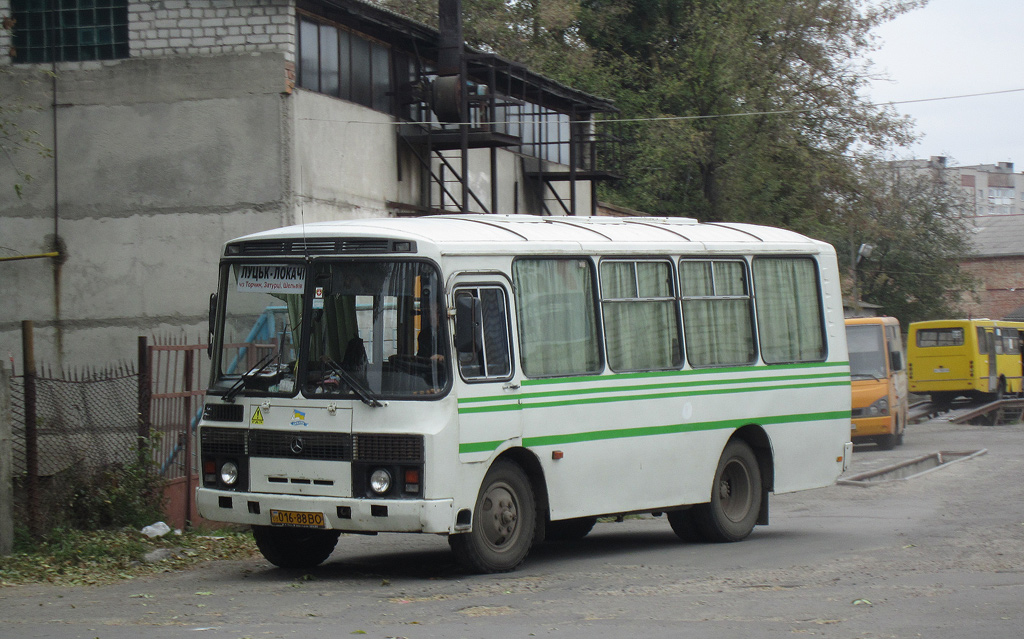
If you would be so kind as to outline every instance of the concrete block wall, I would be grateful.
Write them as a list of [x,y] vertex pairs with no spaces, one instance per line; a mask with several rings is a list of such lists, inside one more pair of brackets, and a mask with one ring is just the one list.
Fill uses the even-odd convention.
[[[129,29],[130,57],[137,58],[231,54],[254,52],[281,52],[290,63],[295,60],[297,35],[294,0],[170,0],[136,1],[129,1]],[[12,36],[9,30],[0,28],[0,65],[11,65]],[[11,16],[11,0],[0,0],[0,22]]]

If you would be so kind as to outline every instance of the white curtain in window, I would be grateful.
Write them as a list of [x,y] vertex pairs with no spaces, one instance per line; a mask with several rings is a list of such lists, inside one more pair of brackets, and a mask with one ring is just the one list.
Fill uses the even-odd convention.
[[610,368],[617,371],[665,369],[679,367],[681,360],[678,339],[678,321],[671,289],[671,270],[668,263],[650,262],[605,262],[601,268],[605,337]]
[[817,281],[817,270],[813,260],[806,258],[762,258],[754,260],[754,279],[759,332],[763,359],[768,363],[779,363],[821,360],[825,355],[825,350],[822,314]]
[[590,261],[582,259],[527,259],[515,261],[514,272],[517,300],[516,304],[523,370],[532,377],[593,373],[601,371]]
[[683,321],[688,359],[694,367],[743,364],[753,361],[755,354],[750,303],[747,295],[744,262],[736,261],[684,260],[680,265],[681,289],[683,297],[700,298],[704,299],[683,299]]
[[710,300],[689,300],[683,302],[684,326],[687,349],[687,356],[693,367],[742,364],[751,362],[754,358],[754,350],[749,301],[745,299],[738,300],[728,299],[712,299]]

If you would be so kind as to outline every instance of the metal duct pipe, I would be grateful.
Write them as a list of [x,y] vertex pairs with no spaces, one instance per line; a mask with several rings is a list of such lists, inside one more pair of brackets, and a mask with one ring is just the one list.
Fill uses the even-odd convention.
[[465,79],[463,75],[463,60],[462,7],[461,0],[439,0],[438,9],[440,38],[438,61],[438,76],[432,84],[432,109],[441,122],[456,123],[464,121],[466,116],[464,104]]
[[459,75],[461,72],[464,41],[462,27],[462,0],[439,0],[438,7],[440,42],[438,61],[438,75],[442,76]]

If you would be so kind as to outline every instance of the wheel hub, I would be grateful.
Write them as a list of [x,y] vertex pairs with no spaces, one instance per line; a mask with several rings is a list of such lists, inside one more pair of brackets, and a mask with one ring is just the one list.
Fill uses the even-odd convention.
[[518,518],[518,506],[510,490],[503,486],[494,486],[487,494],[482,505],[484,516],[482,523],[485,528],[486,541],[492,548],[501,549],[511,544],[516,538]]

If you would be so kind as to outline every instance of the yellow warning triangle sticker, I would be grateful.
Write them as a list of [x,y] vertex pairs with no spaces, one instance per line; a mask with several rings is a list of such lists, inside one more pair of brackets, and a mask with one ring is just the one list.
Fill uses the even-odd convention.
[[251,420],[251,424],[260,425],[264,424],[264,419],[261,410],[260,406],[257,406],[252,416]]

